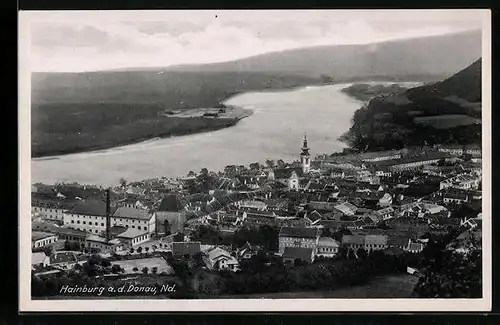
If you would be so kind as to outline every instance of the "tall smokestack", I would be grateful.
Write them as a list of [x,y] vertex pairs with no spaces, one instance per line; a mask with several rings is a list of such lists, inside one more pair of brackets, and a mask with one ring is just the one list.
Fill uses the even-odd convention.
[[106,237],[106,241],[109,241],[110,239],[110,222],[111,218],[110,213],[111,215],[110,198],[110,188],[106,189],[106,228],[105,233]]

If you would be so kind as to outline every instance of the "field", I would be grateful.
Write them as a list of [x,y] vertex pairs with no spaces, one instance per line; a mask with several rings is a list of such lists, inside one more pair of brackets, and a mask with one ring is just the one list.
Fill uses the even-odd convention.
[[421,117],[415,117],[414,119],[415,123],[436,128],[437,129],[445,129],[460,126],[473,124],[477,124],[481,123],[481,119],[465,115],[450,114],[448,115],[427,116]]
[[168,274],[172,274],[173,272],[172,268],[168,264],[163,258],[147,258],[143,259],[123,260],[117,261],[113,261],[112,264],[116,264],[120,266],[125,269],[125,273],[138,273],[132,269],[136,268],[141,272],[144,267],[148,268],[150,273],[153,267],[158,267],[158,273],[164,272]]
[[105,104],[39,104],[32,112],[32,157],[39,157],[84,151],[88,150],[105,149],[112,147],[146,140],[157,137],[175,136],[221,129],[237,124],[238,118],[222,118],[192,117],[188,118],[164,116],[160,114],[164,110],[164,105],[154,104]]

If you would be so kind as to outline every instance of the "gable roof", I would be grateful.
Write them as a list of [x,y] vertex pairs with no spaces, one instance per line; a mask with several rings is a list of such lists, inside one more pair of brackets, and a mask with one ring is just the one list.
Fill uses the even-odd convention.
[[364,239],[364,244],[367,245],[386,245],[388,237],[385,235],[366,235]]
[[313,253],[313,249],[311,248],[297,247],[285,247],[282,257],[284,258],[293,259],[299,259],[307,261],[311,261],[312,259]]
[[126,231],[116,236],[117,238],[121,238],[132,239],[138,237],[147,233],[147,231],[145,230],[140,230],[133,228],[128,228]]
[[273,171],[275,179],[289,179],[294,171],[297,175],[298,177],[302,177],[303,175],[303,171],[301,167],[290,167],[288,168],[279,168],[273,169]]
[[317,238],[318,236],[318,229],[316,228],[291,227],[290,227],[283,227],[280,229],[279,236],[282,237],[288,237],[307,238]]
[[207,252],[208,257],[211,261],[215,261],[218,257],[223,256],[230,258],[232,258],[232,257],[229,252],[226,251],[218,247],[216,247],[208,251]]
[[363,245],[364,243],[364,236],[360,235],[343,235],[342,240],[342,244],[350,244]]
[[51,264],[52,265],[62,263],[70,263],[77,262],[77,260],[76,255],[72,252],[56,252],[50,256]]
[[330,237],[320,237],[318,241],[318,246],[335,247],[339,247],[340,245],[339,243],[332,238]]
[[113,214],[114,217],[125,218],[143,220],[150,220],[152,216],[146,210],[123,206],[125,207],[120,207],[116,209],[116,210]]
[[39,264],[43,263],[47,256],[44,252],[32,252],[31,264]]
[[317,221],[322,219],[323,216],[317,211],[315,210],[310,213],[307,214],[307,218],[313,222]]
[[409,237],[395,236],[390,236],[387,241],[387,244],[390,246],[400,247],[401,246],[408,247],[408,246],[410,242],[411,241]]
[[47,232],[39,231],[32,231],[31,235],[32,241],[35,241],[50,237],[55,236],[55,234]]
[[[89,215],[96,216],[106,216],[106,204],[104,201],[97,199],[90,199],[88,200],[84,200],[77,203],[69,212],[71,214]],[[112,214],[115,208],[111,207],[110,212]]]
[[357,208],[356,206],[348,202],[343,202],[343,203],[336,205],[335,208],[345,214],[353,214],[356,212]]
[[183,210],[184,208],[180,200],[177,195],[173,194],[169,195],[168,195],[162,199],[157,211],[166,212],[178,212]]

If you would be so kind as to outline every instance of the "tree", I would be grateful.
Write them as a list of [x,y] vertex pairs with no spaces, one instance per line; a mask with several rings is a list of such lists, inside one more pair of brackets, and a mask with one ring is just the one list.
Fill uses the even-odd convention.
[[140,246],[137,248],[137,252],[140,254],[141,254],[143,249],[142,246]]
[[251,170],[259,170],[260,168],[260,164],[257,162],[253,162],[255,163],[250,163],[249,167],[250,167]]
[[130,247],[130,253],[132,253],[133,254],[135,250],[134,250],[133,246],[131,249]]
[[277,162],[277,167],[280,168],[284,168],[286,164],[285,163],[283,159],[279,159]]
[[153,267],[151,271],[152,271],[153,274],[157,274],[158,270],[158,268],[157,267]]
[[144,267],[142,270],[143,275],[144,274],[147,274],[149,270],[148,267]]
[[120,178],[119,181],[120,184],[122,188],[125,188],[127,186],[127,182],[124,178]]
[[104,267],[109,267],[111,266],[111,262],[107,259],[102,259],[100,265]]
[[[157,245],[153,245],[152,247],[153,251],[155,251],[159,248],[158,247]],[[161,244],[160,243],[160,245],[161,245]]]
[[204,244],[220,244],[222,241],[222,236],[221,232],[214,228],[215,227],[201,225],[190,235],[191,239],[195,241],[199,241],[203,243]]
[[184,234],[180,232],[178,232],[178,234],[177,232],[175,236],[174,234],[173,241],[176,242],[183,242],[184,240]]
[[194,263],[194,266],[197,267],[201,267],[205,266],[205,264],[203,258],[203,254],[202,252],[198,252],[194,254],[192,258]]
[[148,253],[150,249],[149,246],[146,246],[145,249],[146,253]]
[[115,274],[117,274],[121,272],[121,267],[117,264],[113,264],[111,268],[111,272]]
[[134,267],[133,270],[133,272],[138,272],[139,271],[137,267]]
[[365,259],[368,255],[367,251],[365,249],[361,248],[359,248],[356,253],[357,257],[361,259]]
[[265,161],[267,162],[266,163],[267,167],[272,168],[273,168],[275,164],[274,160],[270,159],[269,159]]
[[204,176],[208,176],[209,172],[207,168],[202,168],[200,172],[201,175]]

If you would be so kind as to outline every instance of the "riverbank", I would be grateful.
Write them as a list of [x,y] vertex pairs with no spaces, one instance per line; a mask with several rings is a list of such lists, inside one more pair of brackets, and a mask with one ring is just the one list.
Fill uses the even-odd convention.
[[409,88],[403,87],[396,83],[392,83],[388,85],[382,84],[376,83],[378,84],[362,83],[357,83],[343,89],[341,91],[354,98],[361,101],[366,102],[375,97],[383,95],[392,94],[399,94],[403,92]]
[[[50,160],[32,159],[32,181],[50,184],[57,182],[78,182],[82,184],[96,184],[102,186],[114,186],[122,178],[133,181],[157,177],[177,177],[187,174],[190,170],[198,171],[202,168],[213,170],[223,170],[228,163],[247,165],[257,161],[263,163],[268,159],[291,161],[297,159],[304,133],[311,139],[311,154],[336,152],[346,146],[336,139],[349,128],[352,114],[363,104],[341,92],[346,84],[336,84],[317,87],[309,86],[290,91],[263,92],[253,91],[233,96],[222,102],[225,106],[238,107],[252,111],[253,115],[241,119],[231,127],[223,127],[215,132],[199,133],[182,136],[165,137],[152,141],[126,145],[107,150],[85,152],[57,156]],[[119,106],[115,109],[120,111],[126,108],[132,116],[154,109],[149,106],[139,108]],[[164,112],[166,108],[155,108],[154,119],[158,118],[158,111]],[[78,107],[68,106],[61,109],[69,109],[79,112]],[[106,128],[97,125],[98,132],[107,132]],[[54,125],[60,131],[64,130],[64,126]],[[67,123],[74,123],[76,119],[67,119]],[[102,117],[111,119],[110,115]],[[214,105],[206,107],[218,107]],[[144,128],[148,131],[152,128]]]
[[36,137],[32,142],[32,160],[40,160],[59,159],[55,156],[62,156],[71,154],[105,150],[145,142],[167,138],[215,131],[234,126],[241,120],[252,115],[251,110],[247,110],[239,116],[225,117],[206,117],[202,116],[170,117],[162,116],[155,119],[140,120],[135,123],[126,125],[119,127],[115,126],[99,135],[87,134],[80,133],[63,137],[53,138]]

